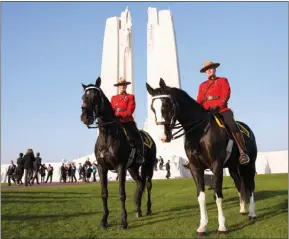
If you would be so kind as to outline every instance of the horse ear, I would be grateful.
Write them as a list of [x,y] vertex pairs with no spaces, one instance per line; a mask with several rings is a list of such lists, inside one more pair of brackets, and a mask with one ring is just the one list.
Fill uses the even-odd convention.
[[83,84],[82,85],[83,89],[85,90],[87,86]]
[[102,78],[98,77],[95,83],[95,86],[99,88],[101,84],[101,79]]
[[154,94],[154,89],[147,83],[146,82],[146,87],[149,94],[152,95]]
[[160,77],[159,85],[161,89],[166,91],[167,87],[165,81],[161,78]]

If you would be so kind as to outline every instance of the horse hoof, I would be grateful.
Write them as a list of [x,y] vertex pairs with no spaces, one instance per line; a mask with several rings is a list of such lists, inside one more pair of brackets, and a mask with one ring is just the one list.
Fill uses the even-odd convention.
[[249,220],[255,221],[256,219],[257,221],[257,216],[252,216],[254,217],[250,216],[249,215]]
[[108,225],[107,223],[103,222],[101,222],[100,225],[103,229],[107,229]]
[[220,235],[228,233],[225,231],[219,231],[218,229],[217,234]]
[[240,212],[241,215],[248,215],[248,213],[244,212]]
[[152,214],[152,212],[151,211],[147,211],[146,215],[149,216],[153,215]]
[[205,236],[206,236],[206,232],[197,232],[197,238],[201,238]]
[[127,229],[128,225],[126,224],[122,224],[120,227],[120,229]]
[[142,213],[140,212],[138,213],[136,213],[136,217],[138,218],[142,217]]

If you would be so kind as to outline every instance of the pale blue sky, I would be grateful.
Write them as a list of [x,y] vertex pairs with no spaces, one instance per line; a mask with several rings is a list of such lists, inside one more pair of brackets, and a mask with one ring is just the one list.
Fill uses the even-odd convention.
[[256,2],[229,3],[225,2],[173,2],[140,2],[136,3],[126,2],[83,2],[40,2],[34,3],[6,2],[2,4],[1,74],[2,94],[1,163],[7,163],[11,160],[15,160],[20,152],[26,152],[27,148],[33,148],[35,152],[40,152],[44,162],[58,161],[62,158],[71,159],[92,153],[96,137],[96,131],[87,129],[80,120],[82,88],[80,83],[93,83],[100,72],[104,29],[106,18],[119,15],[128,5],[132,15],[135,71],[136,119],[139,126],[142,127],[147,114],[143,106],[146,102],[146,36],[147,10],[149,6],[161,9],[170,9],[173,15],[178,49],[182,88],[195,98],[199,84],[205,80],[205,75],[198,73],[203,61],[207,59],[220,62],[221,66],[216,73],[228,78],[231,85],[232,93],[229,105],[235,112],[235,117],[251,126],[256,135],[259,151],[283,150],[288,148],[288,3]]

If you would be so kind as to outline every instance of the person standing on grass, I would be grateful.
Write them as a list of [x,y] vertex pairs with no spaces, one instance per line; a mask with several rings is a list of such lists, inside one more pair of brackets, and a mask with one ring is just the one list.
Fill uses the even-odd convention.
[[170,160],[168,160],[166,164],[166,172],[167,170],[166,178],[169,179],[170,179],[171,174],[170,171]]
[[75,177],[76,172],[76,168],[75,163],[72,163],[71,170],[71,181],[74,182],[72,181],[77,182],[76,175]]
[[24,172],[25,182],[25,186],[28,186],[28,183],[31,187],[31,181],[33,174],[33,163],[35,159],[35,157],[32,149],[28,149],[27,152],[24,157]]
[[48,179],[50,179],[50,183],[52,183],[53,171],[54,170],[52,166],[51,167],[50,163],[47,169],[48,172],[46,182],[45,183],[49,182],[48,181]]
[[24,162],[23,153],[21,153],[20,152],[19,157],[17,160],[17,181],[18,185],[23,184],[22,180],[24,173]]
[[77,180],[81,180],[83,177],[82,173],[82,169],[83,167],[81,163],[79,163],[78,174],[79,172],[79,179]]
[[40,155],[39,151],[36,155],[35,159],[33,163],[33,174],[32,183],[33,185],[36,178],[37,185],[38,183],[39,185],[39,181],[38,177],[39,171],[41,164],[42,158],[41,160]]
[[88,167],[87,165],[86,176],[86,182],[90,182],[90,178],[93,171],[90,165]]
[[67,167],[67,171],[68,181],[69,183],[72,182],[72,167],[70,162]]
[[63,162],[60,170],[61,172],[61,179],[65,184],[66,182],[66,168]]
[[41,183],[44,183],[45,181],[46,172],[45,172],[47,169],[45,165],[46,164],[44,164],[40,166],[40,171],[41,179]]
[[93,168],[93,182],[94,182],[98,181],[96,179],[97,165],[98,164],[94,163],[92,164]]
[[12,159],[11,161],[11,165],[9,165],[8,169],[6,175],[7,173],[8,179],[8,186],[11,186],[11,179],[13,180],[14,184],[16,184],[15,177],[16,173],[15,175],[16,171],[16,166],[13,161]]

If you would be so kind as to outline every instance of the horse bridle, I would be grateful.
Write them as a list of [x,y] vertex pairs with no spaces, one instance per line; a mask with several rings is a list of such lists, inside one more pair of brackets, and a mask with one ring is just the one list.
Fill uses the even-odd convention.
[[101,117],[98,116],[99,112],[104,108],[104,104],[103,93],[100,88],[99,88],[95,86],[90,86],[86,88],[85,89],[84,91],[86,94],[87,90],[93,89],[99,91],[101,100],[100,107],[97,103],[95,106],[93,110],[93,123],[91,125],[94,123],[97,125],[95,126],[93,126],[87,125],[88,128],[99,128],[99,124],[96,121],[97,118],[101,118],[103,122],[102,123],[103,127],[104,126],[111,124],[117,123],[117,120],[114,120],[105,122],[105,120]]
[[[177,139],[190,132],[196,129],[202,124],[207,121],[205,120],[207,119],[201,120],[197,120],[182,126],[181,123],[176,124],[178,110],[180,110],[176,101],[170,94],[163,94],[161,95],[157,95],[152,97],[152,100],[151,107],[155,99],[160,99],[169,98],[171,103],[172,103],[173,113],[173,115],[171,119],[171,122],[163,121],[158,121],[158,123],[156,118],[156,124],[159,125],[168,125],[171,132],[172,133],[172,130],[175,129],[179,129],[178,131],[172,134],[172,141],[173,140]],[[186,127],[190,127],[189,130],[178,135],[177,134],[181,132]]]
[[152,108],[153,103],[155,99],[162,99],[169,98],[170,102],[172,103],[173,109],[173,115],[170,122],[164,121],[157,121],[156,115],[155,117],[155,121],[157,125],[168,125],[170,129],[170,130],[175,126],[176,118],[176,104],[174,103],[174,99],[170,96],[172,95],[167,94],[163,94],[161,95],[154,96],[152,97],[151,108]]

